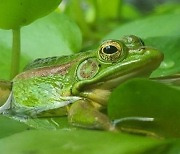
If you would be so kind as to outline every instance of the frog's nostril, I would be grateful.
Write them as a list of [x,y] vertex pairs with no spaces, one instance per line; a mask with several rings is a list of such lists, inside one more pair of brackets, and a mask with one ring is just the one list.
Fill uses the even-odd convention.
[[140,48],[133,50],[135,49],[130,49],[129,52],[130,54],[135,55],[143,55],[146,51],[147,47],[143,46],[139,47]]
[[139,39],[140,41],[143,46],[145,46],[145,45],[144,41],[140,38]]

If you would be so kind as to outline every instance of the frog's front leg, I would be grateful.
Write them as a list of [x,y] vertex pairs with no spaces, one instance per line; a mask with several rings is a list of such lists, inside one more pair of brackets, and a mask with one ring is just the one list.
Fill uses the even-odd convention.
[[106,115],[102,113],[97,109],[94,106],[91,101],[85,100],[79,100],[77,101],[71,105],[71,106],[68,113],[68,119],[69,121],[72,125],[86,128],[93,129],[101,129],[108,130],[112,131],[115,130],[109,119]]

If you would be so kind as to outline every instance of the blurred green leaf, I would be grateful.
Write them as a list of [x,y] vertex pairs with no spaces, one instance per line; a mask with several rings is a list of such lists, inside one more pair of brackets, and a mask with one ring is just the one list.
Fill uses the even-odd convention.
[[96,1],[97,13],[97,17],[101,19],[106,19],[111,18],[109,19],[113,19],[117,18],[116,19],[120,16],[122,3],[122,0],[115,0],[111,1],[107,0],[98,0]]
[[[75,23],[71,21],[68,17],[62,14],[55,12],[47,16],[34,22],[34,23],[26,27],[22,27],[22,44],[21,65],[21,69],[29,62],[35,59],[40,57],[42,58],[44,57],[55,56],[67,55],[80,50],[82,42],[82,38],[81,33],[79,29]],[[0,78],[7,79],[8,79],[10,70],[11,45],[11,31],[0,30],[0,54],[3,56],[0,56],[0,69]]]
[[118,133],[114,133],[99,131],[94,131],[80,130],[76,131],[70,130],[46,131],[39,131],[28,131],[17,134],[0,140],[0,148],[3,154],[7,154],[13,152],[13,154],[32,153],[39,153],[37,154],[46,153],[56,153],[77,154],[81,153],[92,154],[102,153],[107,154],[123,154],[128,153],[139,154],[147,149],[151,148],[158,145],[162,145],[162,142],[154,139],[139,137],[138,136],[126,135]]
[[180,54],[179,50],[180,46],[179,44],[180,38],[180,33],[179,29],[180,21],[180,14],[176,13],[178,14],[170,14],[158,16],[154,16],[139,20],[134,21],[123,25],[113,31],[103,39],[118,39],[124,35],[134,34],[142,38],[145,42],[147,46],[152,46],[160,50],[164,53],[165,57],[165,59],[159,69],[152,74],[152,77],[166,75],[174,74],[175,73],[180,72],[180,63],[179,58],[180,60]]
[[[93,34],[92,32],[89,25],[88,20],[88,18],[92,20],[94,20],[94,18],[95,18],[93,14],[94,10],[93,5],[88,1],[79,0],[73,1],[75,0],[69,0],[67,4],[66,5],[64,13],[66,14],[77,23],[80,28],[82,32],[82,35],[85,37],[91,38],[91,40],[94,36],[94,32]],[[90,12],[92,13],[91,15],[93,16],[89,17],[88,17]]]
[[164,59],[159,68],[152,73],[151,76],[152,77],[163,76],[172,75],[180,72],[180,51],[179,53],[180,45],[180,35],[178,36],[173,36],[153,37],[148,38],[145,40],[147,44],[149,44],[154,47],[160,49],[164,54]]
[[27,25],[29,24],[38,18],[42,17],[46,15],[55,9],[60,4],[61,0],[50,0],[52,1],[46,0],[35,0],[37,1],[31,0],[8,0],[0,0],[0,28],[7,29],[15,29],[25,25]]
[[[126,24],[120,26],[107,35],[104,39],[112,39],[114,38],[119,39],[121,36],[126,35],[132,34],[137,35],[145,39],[150,37],[165,36],[179,36],[180,34],[179,28],[180,20],[177,19],[180,19],[180,14],[176,13],[178,14],[170,14],[158,16],[153,16],[138,20],[130,22]],[[166,22],[169,21],[170,19],[170,22]]]
[[[10,71],[11,65],[11,51],[10,53],[11,48],[4,44],[5,43],[0,43],[0,56],[1,54],[0,59],[0,80],[8,80],[9,78]],[[23,54],[22,56],[21,54],[21,70],[30,59],[31,58],[27,57]],[[0,34],[0,38],[2,37]],[[1,42],[1,39],[0,41]]]
[[17,133],[24,131],[28,129],[30,129],[30,127],[26,125],[25,124],[18,121],[16,121],[7,117],[1,116],[0,117],[0,138],[6,137],[14,134]]
[[125,20],[129,20],[130,22],[130,20],[134,20],[141,17],[142,16],[138,9],[136,9],[133,5],[127,4],[123,4],[125,5],[122,5],[121,17]]
[[159,6],[155,8],[154,12],[151,14],[156,15],[157,15],[169,13],[180,13],[180,4],[178,3],[164,3],[166,4],[159,5]]
[[158,145],[146,150],[144,153],[145,154],[179,154],[180,152],[180,139],[178,138],[176,139],[172,139],[164,141],[167,143],[165,143],[160,146]]
[[121,85],[116,89],[115,89],[110,98],[108,106],[108,113],[111,119],[120,119],[130,117],[153,118],[154,120],[149,122],[138,120],[128,119],[121,122],[118,124],[122,127],[125,127],[135,129],[145,130],[157,133],[161,136],[172,137],[172,136],[176,137],[180,137],[180,121],[177,119],[180,119],[180,90],[171,87],[163,84],[145,79],[136,79],[126,82]]
[[[71,130],[75,129],[72,125],[69,125],[68,120],[67,122],[67,117],[62,117],[44,118],[32,118],[16,117],[6,116],[0,115],[0,138],[6,137],[23,131],[32,129],[43,130],[54,130],[52,131],[59,129],[71,129]],[[76,128],[76,129],[80,129],[81,128]]]

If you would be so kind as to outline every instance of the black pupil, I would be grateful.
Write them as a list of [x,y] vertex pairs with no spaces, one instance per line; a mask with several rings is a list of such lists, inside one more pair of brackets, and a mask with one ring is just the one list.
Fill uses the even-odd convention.
[[118,49],[114,46],[109,45],[103,48],[103,52],[107,54],[112,54],[118,51]]

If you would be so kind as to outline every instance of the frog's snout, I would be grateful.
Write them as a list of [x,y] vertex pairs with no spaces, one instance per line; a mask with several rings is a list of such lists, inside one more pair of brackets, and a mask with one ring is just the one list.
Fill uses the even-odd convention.
[[146,62],[147,66],[148,68],[149,66],[149,70],[154,70],[159,67],[159,66],[163,60],[164,58],[164,54],[158,50],[159,49],[144,46],[143,49],[144,49],[144,53],[143,56]]
[[145,52],[144,51],[144,55],[146,55],[150,58],[152,59],[160,62],[163,61],[164,57],[164,54],[158,50],[159,49],[143,46],[145,47],[141,47],[143,48]]

